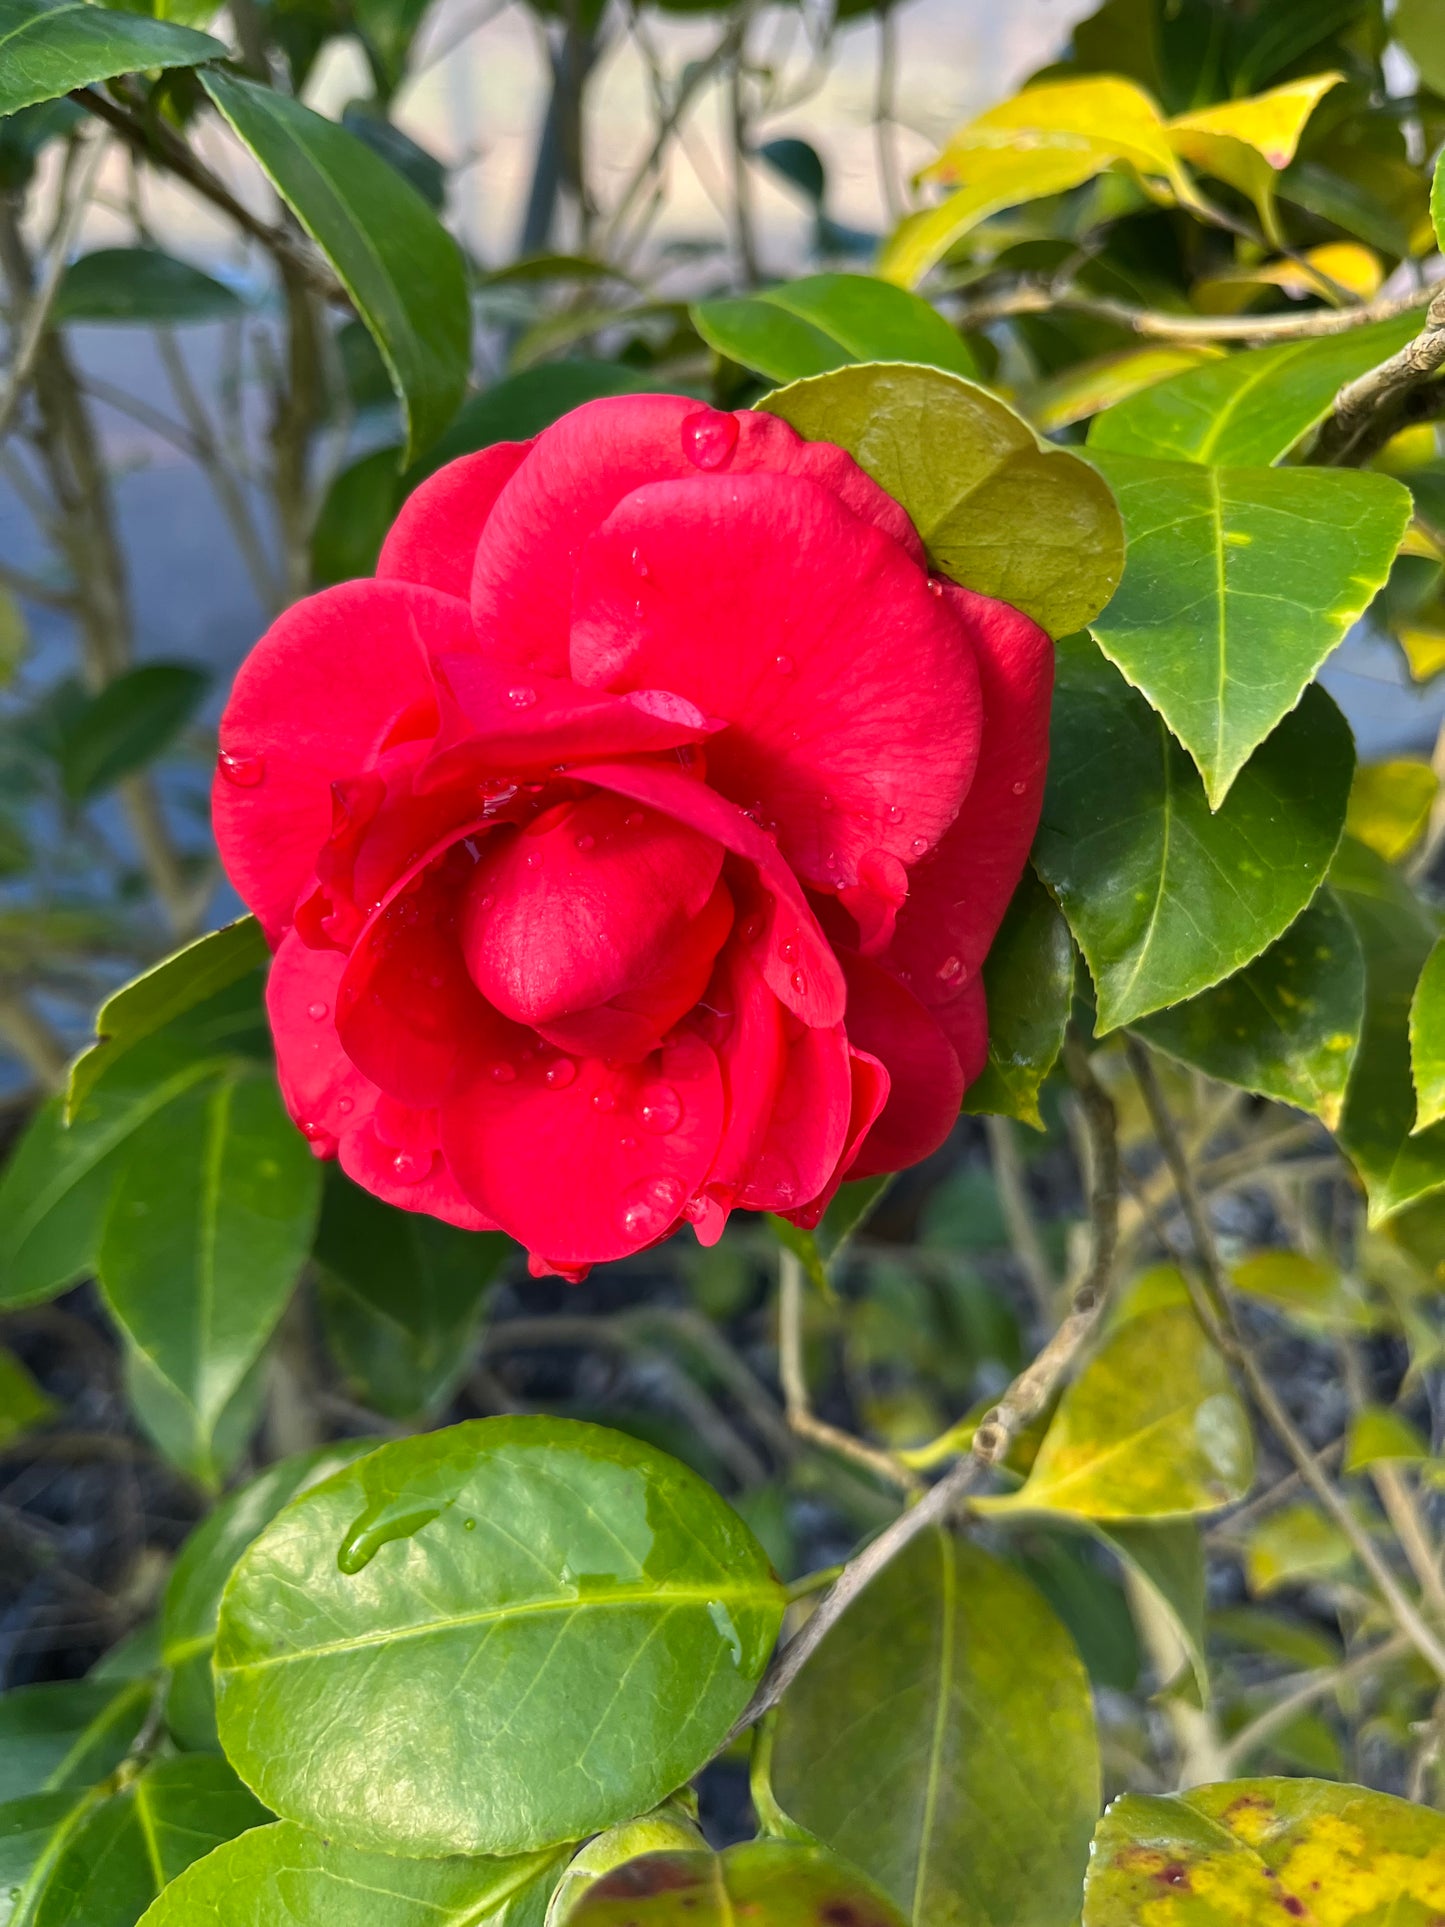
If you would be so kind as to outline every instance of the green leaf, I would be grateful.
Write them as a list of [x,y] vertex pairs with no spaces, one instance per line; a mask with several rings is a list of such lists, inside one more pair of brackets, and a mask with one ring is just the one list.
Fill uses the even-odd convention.
[[1383,1406],[1365,1405],[1351,1417],[1341,1471],[1352,1474],[1382,1462],[1426,1463],[1431,1459],[1431,1444],[1417,1428],[1400,1413]]
[[1366,994],[1364,1026],[1336,1136],[1365,1184],[1372,1225],[1445,1186],[1445,1122],[1417,1132],[1417,1098],[1412,1076],[1409,1022],[1416,985],[1440,933],[1437,920],[1398,873],[1365,846],[1346,839],[1334,864],[1331,881],[1356,929],[1365,960]]
[[1391,23],[1392,34],[1412,60],[1425,84],[1437,93],[1445,94],[1445,22],[1434,0],[1397,0]]
[[1126,1795],[1111,1806],[1100,1823],[1085,1889],[1082,1927],[1252,1927],[1292,1917],[1308,1922],[1327,1919],[1330,1927],[1384,1927],[1384,1923],[1425,1922],[1439,1912],[1445,1845],[1445,1815],[1360,1787],[1307,1779],[1256,1779],[1200,1787],[1173,1797]]
[[984,979],[989,1020],[988,1063],[966,1093],[963,1107],[966,1113],[1008,1115],[1041,1130],[1045,1127],[1038,1106],[1039,1091],[1060,1054],[1072,1000],[1075,949],[1066,921],[1031,869],[1022,879],[984,963]]
[[153,326],[172,326],[237,318],[245,313],[245,302],[230,288],[189,263],[148,247],[98,249],[71,262],[64,271],[51,314],[58,323],[136,323]]
[[682,1799],[666,1803],[647,1814],[597,1835],[570,1861],[563,1879],[559,1882],[548,1909],[546,1927],[563,1927],[576,1902],[600,1877],[625,1863],[653,1853],[693,1853],[707,1844],[695,1820],[685,1811]]
[[617,363],[580,360],[548,363],[523,370],[470,398],[406,480],[412,485],[448,461],[502,441],[529,440],[573,408],[600,397],[651,390],[653,384],[643,372]]
[[1022,1487],[1017,1492],[978,1503],[994,1511],[1050,1511],[1099,1520],[1156,1518],[1205,1512],[1246,1496],[1253,1478],[1253,1447],[1248,1415],[1231,1386],[1227,1368],[1188,1306],[1169,1305],[1129,1318],[1110,1333],[1065,1391]]
[[1246,1528],[1243,1561],[1246,1580],[1251,1594],[1259,1598],[1286,1586],[1318,1582],[1341,1575],[1349,1569],[1353,1558],[1351,1546],[1339,1527],[1309,1503],[1281,1507]]
[[1340,387],[1392,356],[1421,329],[1421,315],[1413,313],[1338,334],[1249,350],[1184,371],[1108,409],[1095,420],[1089,434],[1089,448],[1146,457],[1248,468],[1274,463],[1327,416]]
[[1166,721],[1202,773],[1211,807],[1217,809],[1250,755],[1296,704],[1307,683],[1384,584],[1413,510],[1409,491],[1388,476],[1350,470],[1204,468],[1102,452],[1098,463],[1118,498],[1128,542],[1124,577],[1109,606],[1091,627],[1101,648]]
[[56,1406],[12,1351],[0,1347],[0,1444],[6,1443],[45,1422],[55,1414]]
[[1438,244],[1445,250],[1445,152],[1436,161],[1430,198],[1430,212]]
[[1160,342],[1118,350],[1066,366],[1023,392],[1020,399],[1028,416],[1041,431],[1051,432],[1118,406],[1132,396],[1222,355],[1223,351],[1211,345],[1196,346]]
[[786,1692],[778,1710],[771,1769],[772,1791],[789,1818],[870,1874],[916,1927],[959,1927],[972,1922],[1008,1922],[1010,1927],[1059,1927],[1076,1903],[1099,1796],[1099,1761],[1088,1679],[1069,1636],[1035,1588],[1016,1571],[967,1541],[933,1530],[919,1535],[854,1601]]
[[151,1682],[81,1680],[25,1686],[0,1695],[0,1801],[13,1801],[25,1795],[88,1787],[108,1776],[125,1756],[142,1725],[153,1694]]
[[1297,1325],[1317,1333],[1341,1333],[1369,1328],[1376,1321],[1355,1279],[1333,1265],[1288,1249],[1270,1248],[1253,1253],[1232,1267],[1231,1281],[1235,1289],[1271,1305]]
[[1067,916],[1096,985],[1101,1033],[1196,995],[1251,962],[1296,920],[1324,877],[1342,830],[1354,758],[1350,730],[1333,702],[1317,685],[1253,755],[1218,812],[1210,812],[1199,775],[1160,719],[1086,637],[1068,638],[1059,645],[1049,778],[1033,862]]
[[[67,1092],[68,1113],[73,1119],[99,1080],[133,1047],[217,994],[259,971],[270,957],[260,925],[248,915],[193,941],[111,994],[96,1015],[96,1041],[72,1065]],[[257,974],[256,993],[259,1018],[261,985]]]
[[171,1677],[166,1708],[167,1724],[181,1745],[189,1749],[218,1749],[211,1665],[222,1592],[236,1561],[257,1536],[293,1498],[375,1448],[373,1439],[340,1441],[281,1461],[223,1500],[186,1540],[168,1581],[162,1616],[162,1660]]
[[419,194],[392,167],[351,134],[281,92],[228,74],[206,73],[202,80],[211,98],[340,277],[385,360],[406,419],[409,458],[415,455],[447,427],[464,393],[470,356],[470,313],[465,266],[458,247]]
[[471,1367],[474,1337],[486,1292],[497,1270],[515,1246],[501,1233],[467,1232],[420,1213],[399,1210],[373,1197],[333,1168],[328,1177],[314,1254],[321,1272],[321,1302],[331,1348],[368,1403],[383,1412],[406,1418],[441,1404]]
[[1438,940],[1426,963],[1413,996],[1409,1019],[1412,1072],[1417,1098],[1417,1108],[1414,1134],[1427,1129],[1445,1118],[1445,938]]
[[149,663],[123,673],[87,700],[65,727],[58,750],[64,792],[75,802],[85,802],[107,790],[166,750],[201,702],[210,679],[205,672],[183,663]]
[[1089,622],[1110,600],[1123,569],[1120,517],[1107,485],[1085,462],[1041,440],[1032,428],[987,389],[937,369],[895,362],[845,367],[780,389],[757,404],[787,420],[805,439],[830,441],[842,447],[908,511],[936,569],[966,587],[1010,602],[1056,636]]
[[903,1927],[903,1918],[885,1897],[844,1860],[811,1843],[763,1839],[732,1847],[723,1852],[653,1852],[625,1863],[593,1884],[566,1916],[568,1927],[734,1927],[739,1921],[755,1921],[768,1927],[815,1927],[818,1922],[846,1927]]
[[185,66],[225,57],[228,51],[222,42],[180,26],[91,6],[83,0],[0,0],[0,115],[7,115],[36,102],[56,99],[76,89],[132,71]]
[[403,1859],[351,1850],[286,1823],[253,1829],[199,1860],[166,1889],[142,1919],[146,1927],[294,1927],[541,1927],[549,1894],[561,1870],[564,1856],[546,1852],[515,1859]]
[[[40,1842],[23,1879],[12,1887],[9,1927],[133,1927],[162,1890],[187,1867],[221,1843],[265,1822],[269,1816],[223,1761],[214,1757],[184,1757],[153,1761],[107,1797],[78,1803],[57,1818],[49,1837]],[[4,1830],[6,1809],[0,1809],[0,1833]]]
[[197,1445],[203,1447],[283,1311],[310,1246],[320,1195],[321,1170],[285,1112],[271,1071],[235,1064],[198,1084],[149,1120],[129,1144],[102,1232],[97,1266],[108,1305],[128,1337],[193,1412]]
[[1354,927],[1330,889],[1325,886],[1281,938],[1239,972],[1187,1002],[1139,1020],[1135,1026],[1152,1046],[1216,1079],[1303,1109],[1333,1128],[1338,1124],[1364,1020],[1365,980],[1364,961]]
[[99,1796],[82,1792],[35,1793],[0,1804],[0,1927],[34,1927],[34,1900],[42,1894],[48,1873],[67,1840],[93,1808]]
[[698,331],[715,352],[782,384],[857,362],[907,362],[933,366],[966,377],[976,377],[979,369],[958,333],[930,303],[890,283],[870,276],[838,273],[813,276],[766,289],[755,295],[703,301],[691,310]]
[[1206,1634],[1207,1579],[1203,1540],[1198,1526],[1190,1519],[1138,1522],[1123,1519],[1090,1523],[1091,1532],[1121,1560],[1138,1583],[1147,1589],[1169,1618],[1189,1663],[1202,1705],[1207,1705],[1210,1697]]
[[321,588],[374,573],[381,546],[406,493],[399,471],[400,449],[388,445],[362,456],[335,475],[321,503],[311,533],[311,574],[313,585]]
[[1357,767],[1346,818],[1346,832],[1391,862],[1399,862],[1407,855],[1426,828],[1439,788],[1439,779],[1428,762],[1418,758],[1401,758],[1378,764],[1364,764]]
[[693,1774],[720,1743],[762,1672],[781,1621],[783,1593],[747,1526],[697,1476],[653,1448],[617,1433],[558,1418],[483,1419],[389,1445],[298,1498],[241,1557],[224,1596],[215,1657],[219,1730],[229,1758],[270,1807],[348,1843],[417,1854],[452,1851],[514,1853],[583,1836],[649,1807]]

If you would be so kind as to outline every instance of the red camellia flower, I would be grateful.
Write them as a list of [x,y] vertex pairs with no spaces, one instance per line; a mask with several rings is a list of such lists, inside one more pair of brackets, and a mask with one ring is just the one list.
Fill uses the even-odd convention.
[[1023,867],[1041,806],[1053,657],[1045,634],[1015,609],[935,578],[906,512],[836,446],[806,442],[770,413],[718,413],[681,398],[639,395],[579,407],[529,444],[495,446],[446,466],[410,497],[384,546],[375,578],[328,589],[284,613],[242,666],[222,722],[214,818],[225,867],[276,949],[267,994],[286,1104],[314,1147],[380,1198],[472,1228],[501,1227],[530,1249],[534,1269],[570,1275],[652,1244],[686,1220],[710,1244],[736,1205],[815,1222],[839,1181],[906,1167],[941,1144],[987,1054],[980,965]]

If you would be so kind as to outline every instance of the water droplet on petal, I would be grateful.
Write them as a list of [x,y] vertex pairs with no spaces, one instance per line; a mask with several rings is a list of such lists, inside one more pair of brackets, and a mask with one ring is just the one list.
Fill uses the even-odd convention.
[[491,1076],[493,1081],[500,1084],[507,1084],[515,1081],[517,1073],[515,1067],[509,1063],[502,1061],[492,1065]]
[[648,579],[650,572],[647,564],[639,548],[634,547],[631,553],[631,563],[634,571],[640,579]]
[[521,709],[533,706],[537,700],[537,692],[532,686],[520,685],[507,690],[508,701],[515,707]]
[[411,1152],[403,1150],[396,1153],[391,1162],[391,1168],[397,1182],[403,1185],[418,1184],[430,1174],[434,1160],[434,1153],[430,1151],[420,1152]]
[[627,1236],[649,1239],[659,1236],[675,1221],[684,1202],[683,1185],[672,1176],[660,1175],[644,1181],[624,1198],[620,1219],[621,1228]]
[[236,787],[247,788],[257,787],[262,781],[265,773],[265,761],[263,755],[246,755],[222,751],[218,758],[219,771],[224,780]]
[[891,823],[898,823],[902,821],[904,816],[903,808],[896,803],[889,806],[886,812],[887,820]]
[[684,453],[695,466],[708,471],[719,469],[728,461],[738,440],[739,424],[735,415],[721,411],[704,409],[687,417],[682,424],[681,433]]
[[911,848],[914,855],[922,855],[929,847],[927,837],[917,836],[912,839]]
[[700,1223],[708,1214],[709,1207],[708,1200],[700,1194],[689,1199],[683,1206],[682,1215],[686,1221],[692,1224]]
[[820,797],[820,808],[824,814],[831,814],[835,809],[835,804],[831,796],[825,793]]
[[802,995],[806,988],[806,980],[804,974],[800,971],[794,971],[790,978],[791,987],[796,994]]
[[1026,793],[1027,787],[1027,783],[1023,781],[1017,781],[1012,786],[1012,790],[1013,794],[1020,796]]
[[946,984],[956,981],[963,975],[964,967],[960,958],[954,954],[944,960],[937,969],[937,977]]
[[322,1021],[328,1014],[328,1005],[320,1000],[308,1005],[308,1016],[314,1021]]
[[541,854],[536,851],[529,851],[526,856],[526,866],[530,868],[534,869],[540,866],[542,859]]
[[944,592],[944,586],[941,580],[935,577],[929,577],[927,585],[930,593],[937,597],[941,597]]
[[799,954],[799,943],[797,933],[784,940],[781,946],[781,955],[784,961],[792,963],[797,961]]
[[586,853],[595,847],[596,840],[595,836],[589,833],[585,833],[576,837],[576,848],[580,851]]
[[576,1065],[569,1057],[559,1057],[556,1061],[550,1064],[543,1075],[543,1081],[550,1089],[563,1089],[572,1084],[576,1077]]
[[625,827],[633,828],[640,827],[645,820],[645,813],[641,810],[628,811],[623,820]]
[[675,1088],[668,1083],[656,1083],[649,1086],[643,1091],[638,1113],[644,1128],[652,1134],[665,1135],[676,1129],[683,1115],[683,1105]]
[[593,1092],[591,1101],[594,1108],[601,1113],[610,1113],[616,1109],[617,1101],[615,1094],[611,1089],[603,1088]]
[[349,1115],[354,1109],[354,1100],[349,1096],[342,1096],[337,1101],[337,1111],[343,1115]]
[[778,654],[775,658],[775,666],[779,673],[785,676],[790,676],[794,673],[796,665],[793,658],[786,654]]

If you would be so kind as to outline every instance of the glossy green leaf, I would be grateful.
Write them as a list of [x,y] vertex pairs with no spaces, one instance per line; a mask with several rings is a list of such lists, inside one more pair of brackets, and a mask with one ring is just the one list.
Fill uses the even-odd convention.
[[513,1859],[409,1859],[352,1850],[287,1823],[258,1828],[218,1848],[184,1872],[143,1916],[143,1927],[292,1927],[542,1927],[547,1901],[563,1865],[563,1856],[546,1852]]
[[87,1787],[105,1778],[123,1759],[145,1718],[152,1695],[150,1682],[81,1680],[25,1686],[0,1695],[0,1801],[11,1801],[27,1795]]
[[827,1635],[780,1703],[771,1764],[772,1793],[789,1818],[870,1874],[916,1927],[970,1927],[977,1921],[1009,1922],[1009,1927],[1056,1927],[1076,1901],[1099,1796],[1099,1759],[1087,1676],[1067,1632],[1029,1580],[975,1545],[936,1530],[921,1534],[862,1592]]
[[256,1435],[265,1406],[268,1387],[267,1358],[260,1353],[207,1432],[198,1427],[194,1408],[132,1343],[123,1344],[123,1384],[126,1403],[140,1430],[166,1459],[186,1473],[196,1485],[215,1495],[237,1467]]
[[1187,1002],[1139,1020],[1135,1027],[1153,1046],[1219,1080],[1302,1108],[1332,1128],[1338,1123],[1364,1020],[1365,964],[1354,926],[1326,886],[1281,938],[1239,972]]
[[1346,832],[1368,846],[1390,862],[1399,862],[1407,855],[1426,828],[1440,784],[1430,764],[1422,758],[1401,758],[1375,764],[1363,764],[1357,767],[1346,818]]
[[7,115],[33,103],[59,98],[75,89],[131,71],[192,65],[226,56],[226,46],[213,38],[166,22],[96,8],[80,0],[0,0],[0,115]]
[[465,267],[458,247],[419,194],[396,171],[356,137],[284,93],[228,74],[208,73],[202,77],[210,97],[339,275],[385,360],[406,419],[409,454],[415,455],[446,428],[463,396],[470,357],[470,312]]
[[1418,1100],[1414,1132],[1426,1130],[1445,1118],[1445,937],[1437,942],[1426,963],[1413,996],[1410,1013],[1411,1070]]
[[81,803],[101,794],[166,750],[198,707],[210,680],[204,672],[183,663],[148,663],[124,672],[87,700],[65,727],[58,749],[62,783],[69,799]]
[[1125,574],[1113,600],[1091,627],[1103,651],[1161,715],[1199,767],[1212,808],[1218,808],[1250,755],[1294,706],[1315,672],[1384,584],[1413,510],[1408,490],[1388,476],[1351,470],[1202,468],[1196,464],[1166,463],[1104,451],[1097,458],[1120,503],[1127,539]]
[[1031,869],[1027,870],[983,965],[989,1020],[988,1059],[984,1070],[965,1093],[964,1110],[969,1113],[1006,1115],[1043,1130],[1038,1101],[1042,1084],[1059,1057],[1072,1001],[1074,973],[1074,945],[1066,921]]
[[81,256],[67,265],[57,292],[51,315],[59,323],[127,323],[166,327],[237,318],[245,313],[245,304],[231,288],[189,263],[150,247],[100,249]]
[[1354,760],[1350,730],[1332,701],[1316,686],[1249,760],[1218,812],[1210,812],[1199,775],[1160,719],[1086,638],[1069,638],[1059,645],[1048,786],[1033,862],[1067,917],[1095,981],[1100,1029],[1106,1032],[1200,993],[1258,957],[1303,911],[1325,874],[1341,834]]
[[823,1848],[799,1842],[763,1839],[732,1847],[722,1852],[654,1852],[627,1862],[593,1884],[566,1917],[570,1927],[736,1927],[736,1922],[754,1921],[780,1927],[904,1927],[903,1916],[856,1868]]
[[1252,1927],[1289,1918],[1336,1927],[1422,1927],[1445,1906],[1445,1815],[1357,1786],[1305,1779],[1258,1779],[1217,1784],[1166,1797],[1129,1794],[1112,1804],[1100,1824],[1085,1890],[1082,1927]]
[[831,441],[846,449],[908,511],[938,571],[965,586],[1010,602],[1057,636],[1091,620],[1113,595],[1124,564],[1118,511],[1106,484],[1085,462],[1041,440],[1027,423],[990,392],[953,374],[909,364],[881,363],[848,367],[793,384],[767,396],[757,405],[783,417],[806,439]]
[[1201,1704],[1208,1705],[1210,1694],[1206,1633],[1207,1579],[1203,1539],[1198,1525],[1191,1519],[1135,1521],[1134,1520],[1089,1521],[1090,1531],[1122,1561],[1137,1583],[1146,1589],[1171,1621],[1193,1674]]
[[163,1605],[161,1658],[170,1676],[166,1713],[168,1727],[185,1748],[217,1749],[211,1662],[223,1589],[237,1560],[254,1539],[294,1497],[375,1448],[376,1440],[361,1439],[337,1442],[281,1461],[221,1501],[188,1538],[170,1574]]
[[192,942],[117,990],[102,1005],[96,1017],[96,1042],[75,1061],[70,1073],[67,1095],[68,1114],[74,1117],[99,1080],[133,1047],[222,992],[254,976],[257,1021],[261,1021],[261,969],[270,957],[259,923],[248,915]]
[[125,1333],[193,1412],[198,1443],[204,1443],[279,1319],[310,1247],[320,1196],[321,1170],[287,1116],[272,1074],[267,1068],[233,1065],[192,1088],[149,1120],[129,1143],[102,1231],[97,1266],[108,1304]]
[[960,335],[930,303],[884,280],[856,274],[824,274],[785,283],[753,295],[705,300],[692,309],[698,332],[716,352],[779,383],[792,382],[855,362],[908,362],[934,366],[970,378],[979,372]]
[[5,1443],[44,1423],[54,1414],[56,1407],[22,1363],[7,1349],[0,1347],[0,1444]]
[[514,1853],[583,1836],[646,1809],[693,1774],[719,1744],[762,1672],[782,1618],[782,1591],[749,1529],[697,1476],[653,1448],[615,1432],[553,1418],[494,1418],[391,1444],[298,1498],[244,1554],[225,1593],[215,1655],[219,1728],[228,1757],[270,1807],[342,1841],[415,1854],[451,1851]]
[[1417,983],[1439,935],[1438,919],[1412,891],[1402,876],[1366,847],[1347,839],[1332,869],[1332,883],[1356,929],[1365,960],[1366,998],[1363,1031],[1336,1136],[1366,1185],[1371,1223],[1378,1223],[1411,1203],[1445,1187],[1445,1121],[1417,1133],[1417,1094],[1412,1077],[1409,1020]]
[[63,1850],[66,1841],[80,1826],[101,1797],[93,1792],[37,1793],[0,1803],[0,1927],[34,1927],[36,1897],[42,1893],[50,1868]]
[[502,1233],[466,1232],[423,1214],[399,1210],[378,1200],[333,1168],[328,1177],[314,1251],[320,1273],[322,1313],[332,1350],[366,1402],[379,1411],[407,1418],[442,1402],[471,1367],[475,1332],[489,1284],[514,1246]]
[[1392,356],[1421,329],[1421,315],[1413,313],[1337,334],[1252,349],[1187,370],[1113,406],[1096,418],[1089,433],[1090,450],[1114,451],[1142,457],[1249,468],[1274,463],[1327,416],[1340,387]]
[[122,1785],[76,1805],[60,1817],[11,1893],[11,1909],[4,1927],[133,1927],[167,1884],[219,1844],[265,1822],[269,1816],[220,1758],[201,1756],[152,1761]]
[[1128,1319],[1110,1332],[1065,1391],[1022,1487],[1015,1493],[983,1502],[991,1510],[1054,1511],[1099,1520],[1156,1518],[1205,1512],[1246,1496],[1253,1478],[1253,1446],[1248,1414],[1232,1388],[1225,1364],[1188,1306],[1167,1305]]

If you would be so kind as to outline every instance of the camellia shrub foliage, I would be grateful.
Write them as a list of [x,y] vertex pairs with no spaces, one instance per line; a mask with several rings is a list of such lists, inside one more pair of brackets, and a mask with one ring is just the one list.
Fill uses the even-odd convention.
[[[911,182],[897,166],[896,8],[801,4],[794,25],[814,67],[844,34],[878,36],[875,132],[889,232],[845,228],[753,6],[715,11],[713,48],[672,74],[632,5],[538,7],[552,80],[519,258],[483,265],[446,227],[447,172],[392,112],[431,47],[423,7],[368,0],[162,0],[154,7],[0,0],[0,264],[6,281],[5,480],[51,547],[44,571],[3,564],[0,1031],[31,1084],[0,1185],[0,1447],[5,1465],[77,1459],[40,1365],[79,1333],[124,1380],[126,1454],[171,1468],[195,1525],[84,1677],[29,1678],[0,1697],[0,1927],[1260,1927],[1436,1927],[1445,1916],[1445,943],[1445,751],[1368,764],[1320,673],[1357,623],[1418,687],[1445,671],[1445,172],[1445,10],[1402,0],[1106,0],[1035,80],[956,130]],[[179,419],[131,397],[213,491],[265,615],[211,730],[195,664],[141,660],[100,405],[127,406],[76,354],[78,326],[150,327]],[[648,238],[676,141],[719,89],[732,135],[727,244],[675,259]],[[651,61],[657,138],[609,200],[587,175],[589,87],[622,44]],[[159,184],[218,219],[244,272],[222,277],[157,245]],[[813,258],[787,280],[760,271],[755,195],[766,179],[807,208]],[[318,59],[343,37],[362,51],[370,91],[332,119],[303,101]],[[75,251],[102,168],[133,244]],[[63,615],[75,660],[25,653],[24,608]],[[182,331],[205,323],[230,357],[212,393],[195,379]],[[219,864],[249,913],[216,929]]]

